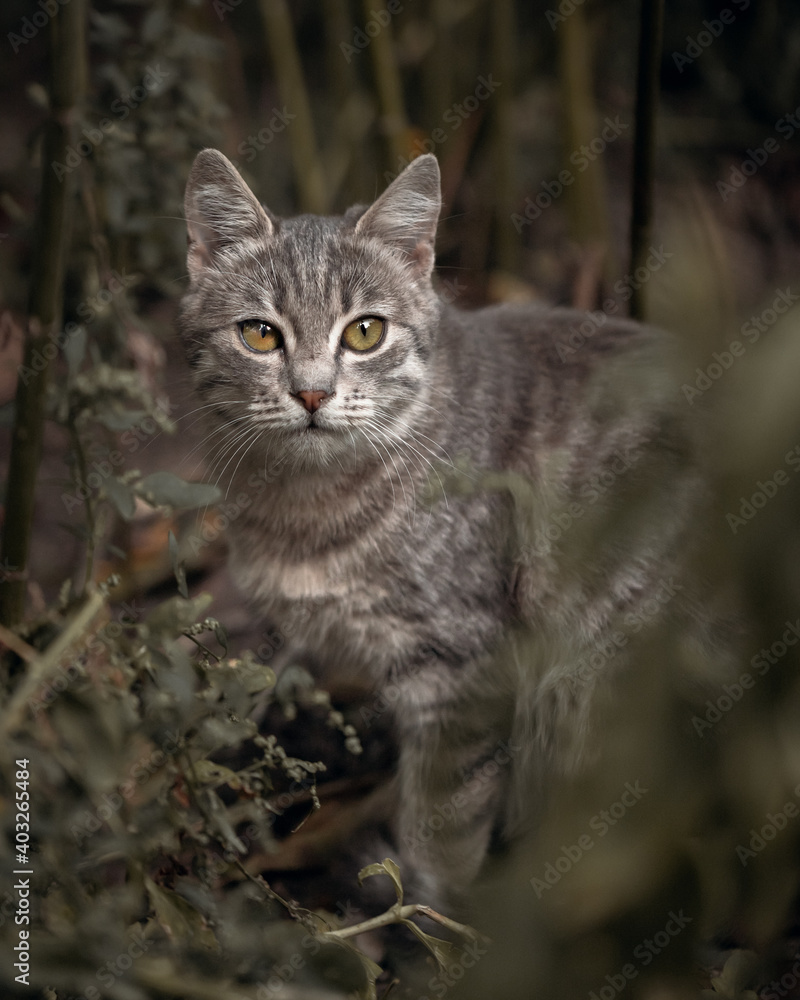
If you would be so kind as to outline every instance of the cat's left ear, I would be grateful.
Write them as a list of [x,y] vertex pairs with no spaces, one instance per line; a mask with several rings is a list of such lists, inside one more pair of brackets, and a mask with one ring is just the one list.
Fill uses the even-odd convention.
[[187,266],[191,277],[196,277],[202,270],[213,266],[216,258],[227,249],[250,239],[263,240],[270,237],[275,229],[272,221],[230,161],[216,149],[204,149],[196,158],[187,182],[184,205],[188,234]]
[[431,154],[425,154],[413,160],[357,222],[356,232],[366,236],[374,236],[399,249],[405,254],[408,263],[419,278],[428,278],[433,270],[435,233],[441,208],[440,172],[436,158]]

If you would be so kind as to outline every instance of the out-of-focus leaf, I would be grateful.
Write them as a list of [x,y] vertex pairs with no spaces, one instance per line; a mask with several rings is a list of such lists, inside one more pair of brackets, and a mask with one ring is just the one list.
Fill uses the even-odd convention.
[[243,656],[242,660],[233,668],[238,679],[248,694],[253,694],[274,687],[276,680],[275,672],[269,667],[254,660],[252,656]]
[[179,508],[194,508],[208,505],[217,501],[221,495],[219,488],[212,484],[186,482],[168,471],[159,471],[145,477],[137,486],[137,492],[151,505],[163,505]]
[[214,634],[217,641],[222,648],[223,648],[224,654],[227,654],[228,648],[228,643],[227,632],[223,625],[217,622],[214,626]]
[[112,431],[119,432],[132,428],[140,424],[147,415],[145,411],[139,410],[131,410],[116,406],[103,407],[99,406],[93,412],[93,418],[103,426]]
[[206,800],[213,823],[225,844],[228,848],[240,854],[245,854],[247,850],[246,846],[236,834],[229,818],[226,808],[215,792],[207,790]]
[[129,522],[135,514],[136,497],[130,486],[114,476],[110,476],[103,483],[104,490],[108,498],[123,518]]
[[151,632],[155,634],[166,633],[173,636],[177,635],[200,620],[214,598],[209,594],[201,594],[189,600],[181,596],[176,596],[165,601],[155,609],[145,618],[144,623]]
[[195,775],[202,784],[209,784],[217,786],[223,784],[227,784],[234,788],[240,787],[240,782],[235,772],[227,767],[206,759],[200,759],[194,763],[193,768]]
[[189,598],[185,567],[179,557],[178,543],[173,532],[170,530],[168,535],[169,553],[174,574],[176,578],[178,589],[180,594],[183,598],[188,600]]
[[743,950],[736,950],[729,956],[720,975],[712,980],[712,991],[703,991],[705,996],[728,1000],[758,1000],[757,994],[753,991],[744,989],[745,985],[751,977],[757,966],[758,959],[754,952]]
[[87,332],[85,327],[81,325],[69,336],[66,339],[63,346],[63,352],[67,361],[68,369],[68,377],[71,381],[78,372],[82,364],[86,354],[87,342]]
[[158,922],[172,939],[179,942],[189,944],[196,942],[211,950],[219,950],[219,945],[204,917],[181,896],[170,890],[159,886],[149,877],[145,876],[144,883]]

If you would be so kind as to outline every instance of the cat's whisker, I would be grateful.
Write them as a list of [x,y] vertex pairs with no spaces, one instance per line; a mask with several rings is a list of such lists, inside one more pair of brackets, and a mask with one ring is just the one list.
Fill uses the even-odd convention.
[[196,414],[216,406],[231,405],[242,405],[243,399],[233,399],[231,400],[222,400],[210,402],[201,406],[195,407],[175,419],[177,424]]
[[383,465],[387,475],[392,494],[392,510],[394,510],[396,506],[396,495],[393,481],[386,462],[376,444],[369,433],[368,429],[364,428],[363,432],[364,438],[373,449]]
[[228,451],[230,457],[221,470],[217,478],[217,485],[225,474],[225,471],[241,451],[242,456],[237,463],[228,481],[227,487],[225,491],[225,499],[227,500],[234,480],[236,477],[236,471],[244,457],[253,445],[254,437],[247,428],[248,432],[237,438]]
[[241,456],[235,466],[230,478],[228,488],[225,494],[225,498],[227,499],[231,486],[236,479],[237,472],[242,462],[246,457],[253,446],[254,440],[252,437],[250,441],[245,443],[245,447],[241,451]]
[[[365,431],[372,429],[375,433],[378,443],[382,445],[394,468],[403,493],[405,503],[409,516],[416,510],[416,490],[413,476],[402,453],[395,447],[394,452],[402,464],[409,479],[412,497],[412,503],[410,508],[403,478],[395,462],[386,437],[382,435],[380,427],[373,421],[368,419],[364,423]],[[409,518],[409,527],[413,524]]]
[[[206,445],[216,436],[222,433],[231,432],[231,428],[245,422],[248,418],[245,416],[238,416],[214,428],[190,449],[184,457],[185,459],[189,459],[196,451]],[[217,441],[213,446],[216,450],[223,446],[227,436],[220,441]],[[203,463],[202,458],[195,466],[192,474],[195,474],[197,470]]]
[[414,448],[408,439],[404,438],[395,439],[391,438],[396,447],[410,449],[419,465],[422,475],[429,480],[431,473],[437,477],[446,508],[449,508],[449,504],[445,487],[440,475],[433,462]]
[[[233,428],[227,428],[228,432],[223,440],[217,443],[215,447],[216,449],[211,457],[211,463],[207,470],[208,479],[219,486],[220,475],[215,478],[216,470],[220,464],[230,453],[232,449],[236,448],[241,440],[250,434],[250,430],[246,423],[242,426],[237,426]],[[238,424],[244,423],[243,421],[239,421]]]
[[[201,410],[227,405],[232,406],[242,406],[243,400],[227,400],[209,404],[205,407],[200,407],[181,416],[176,423],[187,419]],[[208,419],[206,414],[202,414],[195,419],[192,423],[181,429],[187,432],[204,420]]]
[[[409,437],[416,439],[418,444],[431,458],[426,458],[418,453],[428,466],[432,467],[435,461],[455,470],[455,466],[449,455],[442,445],[407,422],[402,421],[402,432],[391,426],[386,427],[385,431],[386,435],[402,444],[410,444]],[[436,451],[424,443],[420,438],[424,438],[436,446]]]

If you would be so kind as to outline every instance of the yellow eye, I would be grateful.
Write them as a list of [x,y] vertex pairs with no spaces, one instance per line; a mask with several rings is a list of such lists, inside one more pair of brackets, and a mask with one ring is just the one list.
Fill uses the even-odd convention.
[[373,317],[365,317],[350,323],[344,330],[342,341],[345,346],[356,351],[366,351],[376,346],[382,339],[385,328],[385,320]]
[[255,319],[243,321],[238,323],[242,339],[246,346],[256,352],[270,352],[282,346],[283,342],[280,331],[265,321]]

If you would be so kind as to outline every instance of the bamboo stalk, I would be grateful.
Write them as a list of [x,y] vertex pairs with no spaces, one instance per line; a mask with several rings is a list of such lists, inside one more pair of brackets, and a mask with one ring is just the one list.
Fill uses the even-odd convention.
[[[567,149],[571,151],[591,142],[597,135],[597,117],[595,111],[591,68],[593,63],[590,33],[583,10],[579,8],[572,13],[560,28],[560,71],[565,103],[565,126]],[[599,157],[583,171],[573,171],[574,182],[569,189],[570,207],[572,211],[572,227],[578,243],[608,247],[610,229],[604,167]]]
[[37,473],[41,458],[44,429],[46,392],[52,365],[53,348],[61,322],[65,256],[68,242],[72,196],[71,172],[59,178],[52,164],[64,163],[75,133],[76,112],[86,87],[86,0],[72,0],[52,17],[49,24],[50,65],[49,80],[50,112],[45,128],[42,156],[41,198],[36,230],[34,262],[29,298],[27,333],[23,361],[25,376],[18,379],[8,478],[8,493],[0,548],[4,567],[9,567],[9,577],[0,581],[0,620],[10,627],[20,622],[25,610],[26,576],[31,538]]
[[515,14],[513,0],[494,0],[491,9],[492,66],[502,84],[493,98],[495,103],[492,110],[494,115],[493,132],[495,179],[496,243],[496,257],[498,266],[510,273],[516,272],[519,244],[509,223],[512,214],[516,191],[514,163],[515,159],[512,112],[513,112],[515,36]]
[[[663,28],[664,0],[642,0],[640,11],[640,26],[637,77],[630,242],[630,274],[643,265],[650,247],[653,209],[653,185],[655,154],[656,118],[659,87],[659,75]],[[631,299],[631,317],[640,320],[646,319],[646,285],[634,289]]]
[[327,209],[327,199],[321,162],[316,143],[310,104],[290,15],[286,0],[260,0],[260,8],[265,28],[267,44],[270,52],[281,97],[290,113],[297,117],[289,125],[288,131],[301,212],[324,213]]
[[391,161],[390,170],[397,173],[401,161],[407,158],[409,151],[409,132],[403,96],[401,79],[394,48],[389,14],[384,0],[363,0],[363,11],[367,20],[374,20],[377,16],[382,27],[371,39],[370,52],[374,78],[378,94],[381,120]]
[[365,139],[374,121],[373,101],[364,94],[356,68],[359,62],[354,58],[345,56],[341,45],[348,44],[353,34],[352,16],[347,0],[325,0],[322,6],[325,22],[327,75],[332,84],[333,103],[337,110],[334,123],[323,158],[328,185],[329,203],[349,204],[363,199],[367,191],[371,196],[375,173]]
[[424,82],[423,91],[423,99],[425,103],[425,131],[430,131],[440,125],[443,115],[452,103],[452,77],[456,56],[453,43],[453,18],[448,0],[432,0],[426,13],[434,35],[433,43],[425,58],[422,69]]

